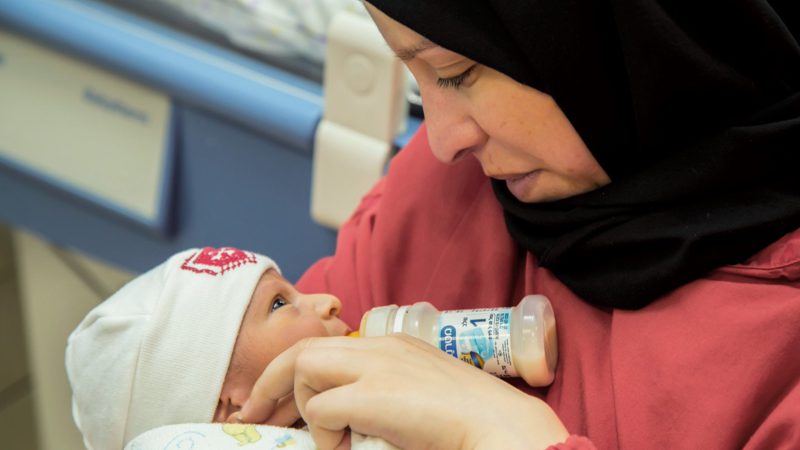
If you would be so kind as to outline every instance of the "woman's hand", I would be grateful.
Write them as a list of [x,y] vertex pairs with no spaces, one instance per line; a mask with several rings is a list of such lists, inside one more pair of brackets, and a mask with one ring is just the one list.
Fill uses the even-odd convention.
[[256,383],[250,397],[241,412],[241,420],[251,423],[269,422],[279,399],[293,391],[300,412],[318,446],[323,450],[334,449],[342,443],[348,427],[364,435],[380,437],[401,448],[543,448],[566,439],[567,433],[557,416],[545,403],[518,390],[507,383],[449,356],[423,341],[404,335],[371,338],[314,338],[301,341],[273,360]]

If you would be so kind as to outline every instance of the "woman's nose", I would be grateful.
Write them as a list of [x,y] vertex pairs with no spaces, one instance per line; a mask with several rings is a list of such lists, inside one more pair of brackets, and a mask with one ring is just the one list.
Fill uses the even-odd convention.
[[340,300],[336,297],[330,294],[313,294],[305,296],[305,302],[314,312],[317,316],[323,319],[327,319],[337,317],[341,311],[342,307]]
[[464,157],[482,148],[488,137],[476,121],[466,105],[462,104],[462,100],[453,98],[451,93],[440,93],[441,88],[433,87],[423,94],[423,107],[429,143],[433,154],[440,161],[447,164],[455,163]]

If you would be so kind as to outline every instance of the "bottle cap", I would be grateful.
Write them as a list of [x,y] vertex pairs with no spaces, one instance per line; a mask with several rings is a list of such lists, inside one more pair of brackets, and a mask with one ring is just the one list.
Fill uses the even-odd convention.
[[555,316],[551,305],[547,297],[540,295],[528,295],[520,302],[521,314],[521,340],[539,344],[536,348],[532,348],[526,358],[531,362],[536,361],[536,364],[527,364],[525,368],[518,367],[518,371],[523,379],[531,386],[545,386],[550,384],[553,380],[558,359],[558,348],[556,324]]
[[398,307],[397,305],[388,305],[385,306],[373,308],[364,315],[360,328],[361,336],[385,336],[387,333],[387,325],[390,321]]

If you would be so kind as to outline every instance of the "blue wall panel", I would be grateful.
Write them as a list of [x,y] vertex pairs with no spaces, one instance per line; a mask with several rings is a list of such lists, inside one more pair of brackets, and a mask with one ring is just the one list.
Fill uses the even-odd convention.
[[31,230],[58,244],[79,250],[134,271],[143,271],[162,261],[169,255],[184,248],[208,245],[216,246],[231,245],[264,253],[276,259],[289,279],[295,280],[313,261],[334,251],[335,232],[315,224],[309,219],[310,185],[310,164],[308,158],[285,146],[266,139],[257,133],[248,132],[220,118],[179,104],[176,108],[177,154],[173,191],[173,230],[170,236],[160,236],[101,207],[75,198],[7,168],[0,167],[0,220]]

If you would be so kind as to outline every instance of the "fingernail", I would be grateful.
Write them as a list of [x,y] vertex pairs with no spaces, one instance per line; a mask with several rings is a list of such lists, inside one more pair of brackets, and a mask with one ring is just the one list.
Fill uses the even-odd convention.
[[235,414],[235,419],[237,423],[244,423],[244,421],[241,412],[239,412]]

